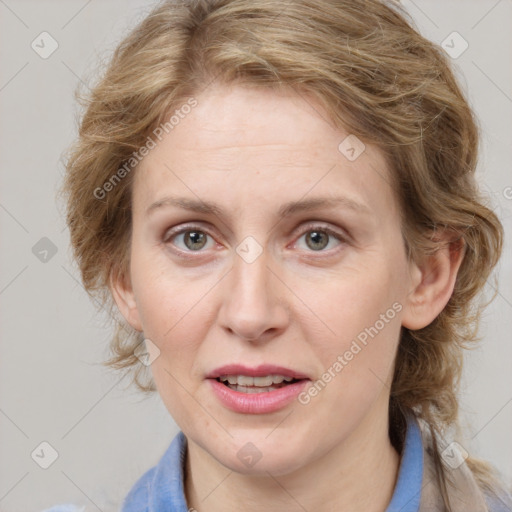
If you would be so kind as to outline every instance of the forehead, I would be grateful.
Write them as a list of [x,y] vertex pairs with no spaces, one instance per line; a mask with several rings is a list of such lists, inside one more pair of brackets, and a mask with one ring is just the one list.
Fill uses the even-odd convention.
[[377,148],[364,144],[345,130],[335,127],[329,122],[327,113],[310,97],[287,90],[276,90],[235,85],[212,85],[202,94],[196,97],[197,105],[174,126],[140,163],[135,176],[134,209],[146,207],[167,193],[198,199],[213,199],[241,206],[243,199],[249,208],[251,198],[258,197],[264,204],[288,202],[301,196],[340,192],[348,197],[391,212],[395,207],[389,172],[384,158]]

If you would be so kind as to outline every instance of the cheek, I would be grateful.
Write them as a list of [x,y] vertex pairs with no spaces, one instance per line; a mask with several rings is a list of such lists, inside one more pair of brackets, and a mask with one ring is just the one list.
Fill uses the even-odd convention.
[[145,247],[143,243],[134,242],[132,248],[132,256],[131,267],[132,283],[139,313],[145,336],[156,341],[163,341],[175,328],[197,301],[199,292],[193,282],[187,282],[183,275],[169,263],[161,249]]
[[[391,308],[395,302],[401,302],[402,298],[400,279],[394,271],[385,265],[375,262],[373,266],[361,267],[356,270],[344,271],[342,275],[335,276],[322,286],[318,287],[314,293],[309,292],[307,297],[318,311],[321,318],[325,318],[325,322],[340,340],[355,336],[366,328],[374,325],[387,310]],[[393,320],[397,315],[390,312],[388,320]]]
[[200,353],[202,342],[207,336],[208,326],[212,320],[211,301],[204,300],[206,286],[198,281],[193,283],[183,277],[166,275],[149,271],[139,294],[139,308],[145,337],[153,341],[159,348],[160,354],[151,365],[151,370],[158,393],[169,412],[182,429],[190,430],[199,417],[203,424],[208,419],[196,400],[190,398],[195,395],[200,382],[194,372]]
[[365,309],[359,309],[351,302],[344,302],[346,310],[340,309],[336,318],[337,335],[336,339],[324,340],[323,344],[317,343],[314,351],[323,368],[323,372],[308,390],[299,398],[299,402],[304,405],[306,410],[311,407],[319,421],[335,427],[325,435],[334,441],[340,433],[347,435],[378,402],[384,408],[393,374],[394,362],[400,331],[400,303],[389,303],[384,293],[379,297],[374,297],[373,303],[364,302]]
[[134,254],[132,275],[135,295],[137,299],[137,307],[145,336],[156,344],[160,351],[160,357],[151,365],[155,379],[174,379],[168,374],[179,376],[181,380],[190,378],[190,374],[193,370],[193,363],[213,317],[213,304],[211,298],[205,292],[214,286],[216,279],[214,275],[201,278],[194,277],[192,272],[172,266],[166,258],[157,252],[153,255],[149,250],[147,254]]
[[354,393],[366,384],[370,386],[388,381],[400,335],[403,296],[401,272],[399,266],[394,267],[390,261],[374,264],[333,280],[329,286],[323,288],[323,292],[312,298],[323,321],[329,328],[330,335],[323,336],[310,332],[308,336],[315,346],[315,351],[325,370],[329,375],[324,373],[324,380],[328,380],[330,375],[344,375],[337,382],[354,389]]
[[184,282],[177,279],[162,278],[152,283],[149,282],[143,293],[139,295],[138,308],[140,312],[142,325],[146,337],[155,341],[158,345],[163,355],[179,354],[181,360],[188,353],[195,351],[199,347],[199,342],[207,327],[209,314],[207,310],[209,302],[201,299],[204,295],[205,287]]

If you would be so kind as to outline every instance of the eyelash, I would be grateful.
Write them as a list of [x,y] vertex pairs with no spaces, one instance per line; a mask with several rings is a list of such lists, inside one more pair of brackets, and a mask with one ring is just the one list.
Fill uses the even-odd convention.
[[[318,231],[326,234],[331,238],[335,239],[342,244],[347,243],[347,237],[328,227],[318,224],[310,224],[312,225],[307,225],[305,230],[301,232],[299,239],[308,233]],[[164,233],[163,242],[166,244],[170,243],[175,237],[188,232],[198,232],[203,233],[212,238],[214,237],[206,230],[202,227],[197,225],[187,225],[173,232],[168,230]],[[196,251],[189,250],[177,249],[180,254],[186,254],[188,258],[190,254],[205,252],[201,249]],[[337,249],[326,250],[322,249],[317,251],[311,250],[307,251],[313,253],[328,253],[332,256],[333,251],[337,253]]]

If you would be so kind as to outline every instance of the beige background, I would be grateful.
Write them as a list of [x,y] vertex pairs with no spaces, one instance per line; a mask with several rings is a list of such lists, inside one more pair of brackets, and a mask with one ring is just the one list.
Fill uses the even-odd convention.
[[[40,510],[53,504],[68,502],[87,505],[87,510],[114,511],[141,473],[156,463],[178,430],[157,396],[147,400],[98,364],[106,353],[109,331],[105,317],[98,315],[81,286],[69,255],[68,234],[54,196],[63,172],[61,154],[74,137],[76,108],[72,96],[78,79],[87,82],[99,59],[106,59],[121,37],[155,2],[139,0],[48,1],[0,0],[0,227],[2,239],[0,286],[1,336],[0,389],[0,512]],[[482,346],[467,356],[462,405],[467,437],[464,448],[493,462],[512,484],[512,283],[511,272],[512,198],[511,149],[512,121],[512,0],[417,0],[405,2],[424,35],[439,43],[456,30],[470,45],[455,61],[464,87],[480,119],[484,135],[479,177],[509,235],[501,265],[499,295],[482,319]],[[30,454],[45,440],[58,452],[58,459],[46,470],[37,466]],[[30,44],[44,30],[59,44],[57,50],[46,59],[39,57]],[[34,254],[47,250],[45,263]],[[44,48],[51,49],[50,38]]]

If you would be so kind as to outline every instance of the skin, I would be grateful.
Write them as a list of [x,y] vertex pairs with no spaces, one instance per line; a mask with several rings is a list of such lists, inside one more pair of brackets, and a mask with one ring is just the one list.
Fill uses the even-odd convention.
[[[369,145],[356,161],[349,161],[337,148],[349,133],[334,127],[312,99],[292,93],[214,84],[197,97],[198,104],[144,159],[136,171],[133,187],[133,221],[130,274],[111,283],[114,299],[127,321],[161,350],[151,367],[160,396],[188,441],[185,488],[188,505],[198,511],[245,510],[384,511],[394,492],[400,457],[389,441],[387,420],[390,385],[401,326],[417,329],[427,325],[438,315],[450,297],[462,254],[445,249],[419,262],[408,262],[401,233],[399,211],[386,162],[377,148]],[[358,334],[374,324],[395,302],[402,308],[307,406],[296,401],[277,412],[265,414],[240,414],[227,409],[215,398],[205,374],[226,363],[242,363],[250,367],[269,362],[301,371],[316,381],[346,351]],[[340,205],[278,216],[278,207],[292,200],[342,196],[363,205],[365,212]],[[146,214],[148,207],[168,195],[216,202],[223,211],[222,215],[191,212],[177,206],[161,206]],[[248,235],[255,239],[264,252],[248,264],[235,250]],[[236,455],[248,442],[255,444],[262,458],[249,468]],[[197,250],[182,234],[173,235],[172,229],[183,227],[204,233]],[[333,229],[339,237],[312,238],[312,233],[324,228]]]

